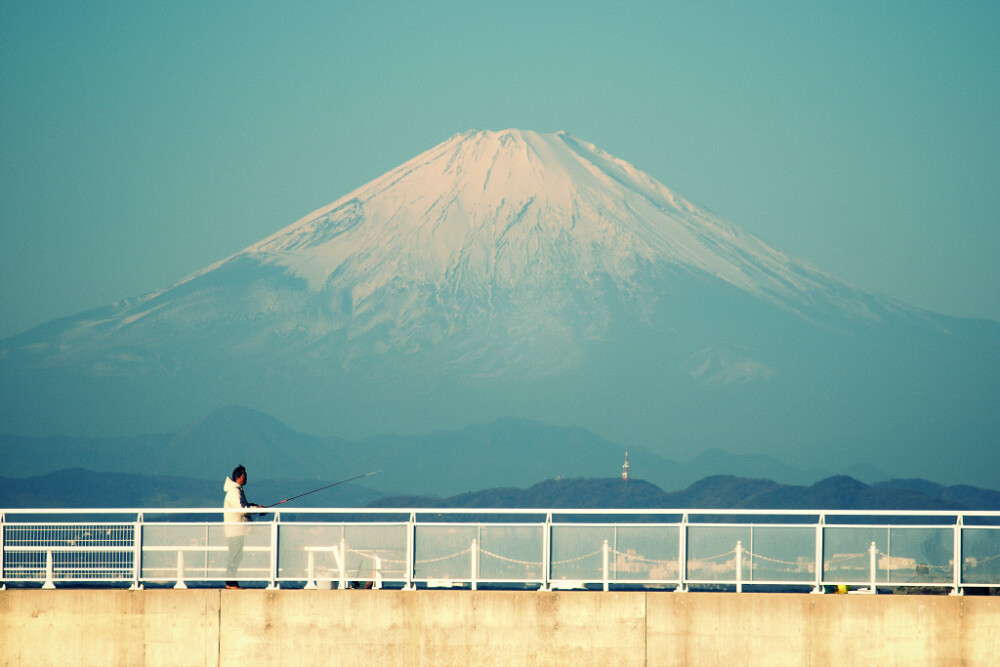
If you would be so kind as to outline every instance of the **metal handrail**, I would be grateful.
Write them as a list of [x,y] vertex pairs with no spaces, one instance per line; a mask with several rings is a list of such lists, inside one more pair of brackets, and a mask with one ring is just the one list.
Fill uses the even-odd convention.
[[[585,585],[674,586],[682,592],[694,585],[724,585],[741,592],[748,585],[801,586],[820,593],[829,585],[867,586],[872,593],[880,586],[945,585],[958,595],[968,585],[1000,587],[1000,512],[975,510],[771,510],[702,508],[690,509],[470,508],[282,508],[145,508],[0,509],[0,584],[41,581],[50,589],[58,581],[128,581],[140,589],[143,583],[174,580],[163,571],[176,571],[177,588],[185,587],[184,580],[218,581],[224,569],[217,561],[230,549],[220,537],[226,526],[225,514],[263,514],[265,521],[248,524],[267,544],[247,544],[247,553],[265,555],[267,561],[240,567],[240,579],[267,582],[269,587],[336,580],[341,588],[348,586],[348,558],[366,565],[365,577],[411,589],[419,585],[467,585],[474,590],[481,583],[538,585],[542,590]],[[768,530],[801,544],[792,531],[815,530],[808,549],[798,544],[793,558],[776,556],[774,544],[755,545],[754,533]],[[905,538],[910,530],[928,531],[937,549],[937,561],[920,563]],[[202,536],[182,544],[148,544],[146,531],[203,529]],[[385,529],[400,529],[399,535],[382,544],[348,544],[346,532]],[[67,538],[63,530],[131,527],[130,533],[105,538],[115,545],[90,537]],[[483,530],[523,530],[507,551]],[[875,536],[870,547],[843,546],[844,536],[860,539]],[[336,577],[324,571],[317,558],[336,558]],[[112,563],[87,562],[84,557],[97,554],[120,558]],[[977,549],[962,557],[967,534],[978,540]],[[911,580],[901,581],[897,573],[912,564],[917,568]],[[678,517],[674,521],[636,522],[632,519],[640,517]],[[473,536],[468,544],[454,541],[455,528]],[[863,523],[831,523],[837,517],[866,517]],[[815,520],[784,523],[772,519],[810,516]],[[491,516],[518,516],[518,521],[489,522]],[[338,546],[330,546],[328,531],[340,531]],[[928,519],[929,523],[893,522],[901,517]],[[657,543],[630,543],[638,533]],[[971,517],[991,519],[983,525],[969,525]],[[191,553],[200,554],[199,565],[184,559]],[[901,536],[903,547],[893,546],[893,535]],[[849,554],[826,553],[835,548],[849,549]],[[176,554],[176,562],[164,562],[164,555]],[[967,565],[975,581],[963,577]],[[940,552],[951,551],[946,562]],[[771,519],[758,524],[753,518]]]
[[213,514],[217,513],[288,514],[393,514],[398,515],[453,514],[506,514],[557,515],[679,515],[808,516],[916,516],[941,517],[978,516],[1000,518],[1000,511],[989,510],[867,510],[793,509],[736,509],[714,508],[625,508],[621,509],[565,508],[466,508],[432,507],[410,508],[324,507],[286,508],[234,508],[212,507],[166,508],[137,507],[133,508],[22,508],[10,509],[0,508],[0,515],[39,514],[57,515],[96,514],[122,515],[145,514]]

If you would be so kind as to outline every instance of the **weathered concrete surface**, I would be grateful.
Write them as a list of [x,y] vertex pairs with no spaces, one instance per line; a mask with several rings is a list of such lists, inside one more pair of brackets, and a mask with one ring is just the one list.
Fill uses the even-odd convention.
[[589,665],[644,665],[645,608],[642,594],[581,594],[496,591],[490,592],[450,591],[339,591],[318,595],[313,591],[283,591],[251,596],[229,591],[222,595],[222,665],[242,665],[241,656],[253,655],[265,664],[308,664],[319,656],[343,660],[345,664],[414,665],[490,664],[517,665],[560,664]]
[[0,665],[277,665],[292,664],[467,665],[843,665],[847,664],[994,665],[1000,652],[1000,597],[897,596],[638,592],[388,591],[143,590],[39,590],[0,590]]
[[219,597],[217,591],[147,590],[53,590],[0,590],[0,664],[30,666],[65,665],[217,665],[219,637]]
[[647,593],[647,656],[649,665],[852,665],[856,664],[955,665],[995,665],[1000,655],[1000,597],[903,596],[709,593],[694,594]]

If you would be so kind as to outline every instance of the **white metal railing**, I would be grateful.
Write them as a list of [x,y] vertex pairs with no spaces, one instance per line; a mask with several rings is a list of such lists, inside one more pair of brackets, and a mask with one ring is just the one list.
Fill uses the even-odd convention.
[[229,580],[311,588],[359,585],[370,587],[536,587],[541,589],[655,587],[681,591],[706,587],[742,590],[747,586],[810,590],[819,593],[834,585],[874,592],[881,588],[937,586],[959,595],[968,586],[1000,587],[1000,512],[895,511],[735,510],[420,509],[316,508],[278,511],[254,508],[259,520],[241,525],[246,535],[228,536],[222,513],[246,510],[145,509],[0,510],[0,586],[40,584],[45,588],[80,582],[114,585],[172,584],[177,588]]

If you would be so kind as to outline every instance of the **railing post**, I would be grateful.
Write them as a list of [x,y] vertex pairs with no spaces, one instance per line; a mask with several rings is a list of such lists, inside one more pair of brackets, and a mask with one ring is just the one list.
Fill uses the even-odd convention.
[[478,568],[478,558],[479,554],[478,547],[478,543],[476,539],[473,539],[470,546],[470,560],[471,558],[470,567],[471,590],[477,590]]
[[338,588],[345,591],[348,587],[346,561],[346,540],[342,535],[340,543],[339,576]]
[[139,512],[133,529],[133,581],[129,590],[141,590],[143,587],[141,582],[142,562],[142,546],[143,516],[142,512]]
[[0,511],[0,591],[6,590],[5,549],[5,538],[6,528],[5,513]]
[[743,550],[742,543],[739,539],[736,544],[735,555],[736,583],[736,591],[741,594],[742,591],[742,554]]
[[54,580],[53,553],[51,550],[47,550],[46,563],[46,579],[42,586],[42,589],[50,590],[55,588]]
[[547,513],[544,524],[543,532],[542,575],[542,584],[539,591],[550,591],[551,563],[551,537],[552,517],[552,513]]
[[688,516],[686,512],[682,516],[679,528],[679,540],[678,567],[679,583],[676,592],[687,592],[688,589],[686,585],[687,563],[686,543],[687,533]]
[[407,538],[406,559],[406,583],[403,590],[415,590],[416,587],[414,582],[415,564],[415,512],[411,512],[408,525]]
[[185,565],[184,552],[182,549],[178,549],[177,554],[177,580],[174,589],[188,589],[184,581],[184,571]]
[[382,562],[376,551],[373,557],[374,561],[374,566],[375,572],[373,588],[377,590],[382,589]]
[[308,580],[304,586],[304,590],[315,590],[317,587],[315,572],[315,553],[312,549],[307,552],[307,576]]
[[962,571],[962,535],[964,522],[963,515],[959,514],[956,519],[956,523],[954,527],[953,546],[953,588],[949,595],[963,595],[961,575]]
[[877,594],[876,579],[877,581],[877,550],[876,543],[872,541],[869,548],[870,566],[870,594]]
[[602,562],[603,584],[603,591],[609,591],[609,545],[608,540],[605,539],[602,547]]
[[823,578],[824,559],[823,555],[824,545],[824,534],[825,514],[819,514],[816,526],[815,545],[815,585],[812,593],[817,594],[824,594],[823,582]]
[[277,581],[278,571],[279,522],[280,518],[280,512],[275,512],[272,517],[270,533],[271,541],[271,548],[269,553],[270,563],[269,561],[270,580],[266,590],[275,590],[280,589],[280,585]]

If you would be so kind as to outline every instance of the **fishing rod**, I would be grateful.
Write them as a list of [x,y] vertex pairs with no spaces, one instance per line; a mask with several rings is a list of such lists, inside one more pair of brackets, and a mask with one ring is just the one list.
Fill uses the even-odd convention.
[[294,496],[265,507],[266,508],[270,508],[302,497],[316,492],[356,480],[383,472],[382,470],[377,470],[349,478]]

